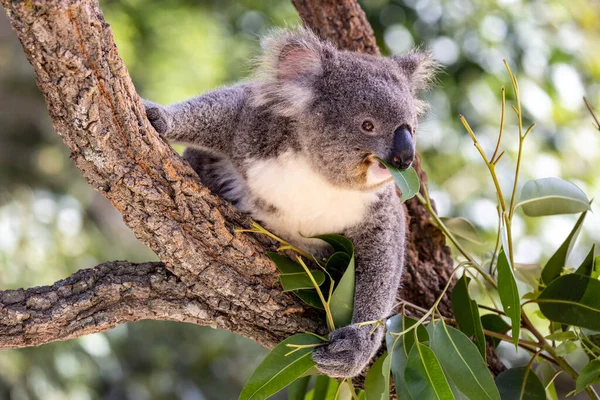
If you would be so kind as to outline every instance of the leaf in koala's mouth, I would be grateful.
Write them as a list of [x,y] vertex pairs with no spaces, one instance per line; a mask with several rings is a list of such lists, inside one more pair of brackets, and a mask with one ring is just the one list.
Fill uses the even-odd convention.
[[379,158],[376,158],[383,166],[389,170],[397,186],[402,192],[401,202],[404,202],[413,197],[419,192],[420,186],[419,178],[415,170],[411,167],[405,170],[403,170],[396,168],[390,164]]

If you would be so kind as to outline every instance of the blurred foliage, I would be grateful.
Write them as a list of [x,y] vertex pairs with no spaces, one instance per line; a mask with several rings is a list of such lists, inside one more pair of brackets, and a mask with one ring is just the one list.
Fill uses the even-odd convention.
[[[492,239],[497,223],[493,189],[487,182],[487,172],[457,116],[464,113],[488,153],[494,148],[500,116],[500,87],[510,83],[501,60],[507,59],[519,79],[526,121],[538,124],[527,139],[521,180],[556,175],[577,183],[591,198],[600,193],[600,137],[584,107],[581,96],[586,95],[594,107],[600,110],[600,3],[595,0],[499,0],[361,0],[384,53],[401,53],[415,45],[428,46],[445,68],[436,87],[426,94],[432,108],[420,127],[419,148],[430,183],[430,191],[442,217],[468,217],[482,233],[482,240]],[[34,76],[4,15],[0,16],[0,288],[49,284],[77,270],[115,259],[145,260],[157,258],[134,239],[110,204],[86,184],[49,122],[43,99],[34,84]],[[259,345],[228,333],[195,326],[162,322],[141,322],[117,328],[107,333],[37,348],[0,352],[0,399],[234,399],[264,351]],[[175,102],[249,76],[249,58],[258,51],[258,36],[271,27],[299,24],[296,12],[288,0],[121,0],[100,1],[107,21],[111,24],[119,50],[141,95],[161,103]],[[525,221],[517,214],[513,222],[517,262],[544,262],[566,236],[576,217],[560,216]],[[502,185],[510,186],[517,146],[516,119],[509,109],[503,144],[508,153],[496,168]],[[571,262],[578,265],[592,241],[600,242],[600,212],[594,204]],[[506,349],[501,349],[514,366],[520,362]],[[507,89],[507,101],[513,94]]]

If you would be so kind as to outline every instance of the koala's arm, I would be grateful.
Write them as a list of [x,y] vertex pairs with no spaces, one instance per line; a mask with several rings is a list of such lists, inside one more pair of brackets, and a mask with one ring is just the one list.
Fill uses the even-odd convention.
[[147,100],[143,100],[147,116],[149,120],[158,133],[170,141],[212,150],[229,155],[232,149],[232,139],[235,134],[239,121],[240,115],[246,101],[247,89],[243,84],[234,87],[219,89],[185,101],[167,106],[162,106]]
[[[384,200],[375,203],[371,209],[372,213],[367,220],[345,233],[355,244],[356,277],[353,324],[387,318],[393,310],[403,267],[406,222],[403,209],[398,199],[386,196]],[[313,352],[313,357],[320,371],[332,377],[349,377],[357,375],[365,368],[380,346],[384,330],[381,326],[371,335],[374,325],[361,326],[351,325],[334,330],[329,337],[330,343],[326,346],[320,347]]]

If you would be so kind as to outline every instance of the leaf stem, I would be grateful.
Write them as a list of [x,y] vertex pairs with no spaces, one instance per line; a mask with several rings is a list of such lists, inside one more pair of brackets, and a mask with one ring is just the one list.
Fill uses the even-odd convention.
[[301,257],[302,256],[296,256],[297,260],[305,270],[314,286],[317,293],[323,305],[326,315],[326,320],[329,330],[331,331],[335,330],[335,326],[330,308],[329,301],[326,301],[320,288],[313,276]]

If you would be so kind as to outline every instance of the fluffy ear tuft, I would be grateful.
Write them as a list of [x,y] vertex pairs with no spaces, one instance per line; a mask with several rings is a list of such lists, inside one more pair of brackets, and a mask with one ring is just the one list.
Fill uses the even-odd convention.
[[256,61],[255,78],[256,84],[253,91],[253,104],[259,106],[268,104],[277,112],[283,115],[290,116],[296,115],[305,110],[313,97],[312,84],[323,74],[323,57],[325,53],[335,49],[329,43],[322,41],[310,30],[303,28],[296,28],[292,29],[277,29],[261,39],[261,46],[264,52]]
[[436,73],[440,68],[439,64],[434,59],[430,52],[424,51],[414,50],[404,55],[394,56],[392,58],[398,65],[402,71],[409,79],[415,91],[427,89],[433,81]]

